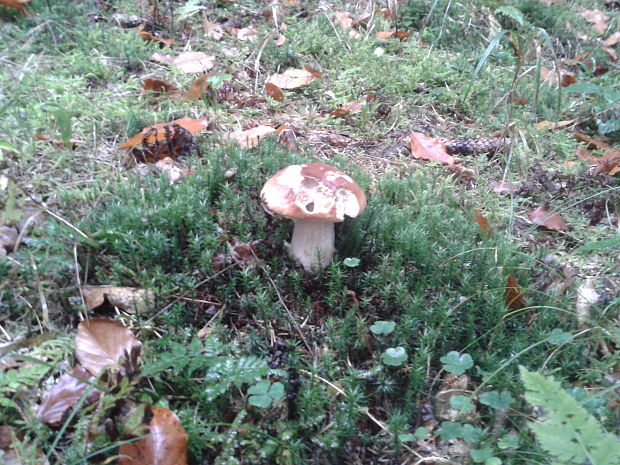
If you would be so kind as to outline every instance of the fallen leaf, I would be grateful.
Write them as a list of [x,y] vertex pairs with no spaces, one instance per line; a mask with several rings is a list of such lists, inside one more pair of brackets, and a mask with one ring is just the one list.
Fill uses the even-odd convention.
[[605,150],[611,149],[610,145],[605,142],[594,139],[589,137],[584,134],[575,131],[573,134],[576,139],[583,142],[587,143],[591,148],[595,148]]
[[375,38],[383,40],[386,40],[392,37],[398,38],[398,39],[402,40],[411,36],[411,35],[412,34],[405,31],[396,30],[398,31],[382,31],[375,33]]
[[351,28],[353,24],[353,20],[351,17],[349,12],[344,11],[340,11],[335,13],[336,20],[338,24],[339,24],[341,28],[346,29]]
[[580,13],[577,14],[585,19],[585,20],[593,25],[593,27],[597,32],[602,33],[606,30],[607,26],[608,15],[601,11],[597,9],[588,9]]
[[476,207],[475,211],[475,215],[474,218],[477,224],[478,224],[483,235],[487,236],[490,235],[490,228],[488,220],[483,216],[480,209]]
[[511,99],[511,102],[515,105],[524,106],[522,105],[527,105],[529,102],[528,98],[523,95],[515,93],[514,93]]
[[149,424],[150,434],[146,437],[134,442],[124,444],[119,447],[119,465],[187,465],[188,436],[176,414],[166,408],[152,407],[153,416]]
[[166,126],[171,126],[176,124],[193,134],[206,129],[208,125],[207,119],[196,119],[185,117],[166,123],[159,123],[145,128],[140,132],[119,146],[119,149],[123,149],[132,148],[145,143],[151,143],[157,141],[166,141]]
[[243,147],[254,147],[258,145],[259,141],[265,137],[269,134],[276,132],[276,130],[272,127],[264,125],[259,125],[259,126],[243,131],[236,131],[230,134],[229,133],[229,137],[234,140]]
[[439,162],[448,165],[455,165],[459,160],[446,152],[444,145],[433,138],[427,135],[417,132],[413,132],[410,137],[410,146],[413,158],[424,159]]
[[277,38],[274,39],[275,42],[277,46],[281,46],[285,43],[287,39],[286,38],[283,34],[279,34]]
[[202,52],[184,52],[177,56],[172,62],[177,68],[186,73],[201,73],[210,70],[215,64],[215,56],[208,56]]
[[130,314],[145,314],[154,302],[155,296],[153,292],[138,288],[130,287],[106,286],[82,286],[82,292],[86,309],[90,311],[95,309],[104,304],[106,300],[110,304]]
[[214,73],[209,73],[199,77],[198,79],[194,80],[187,91],[183,95],[184,98],[190,100],[197,100],[201,98],[204,93],[210,85],[208,78],[215,75]]
[[552,210],[546,205],[541,205],[541,206],[526,214],[531,222],[548,230],[557,231],[565,231],[569,229],[568,226],[558,213]]
[[145,78],[142,82],[142,87],[141,92],[144,93],[150,92],[158,96],[165,94],[178,94],[179,90],[177,87],[162,80],[154,78]]
[[318,70],[313,67],[309,65],[304,65],[304,70],[312,74],[314,77],[319,79],[322,78],[322,74]]
[[162,54],[158,52],[154,52],[149,59],[157,62],[169,64],[174,62],[174,57],[168,54]]
[[138,33],[143,39],[150,41],[154,41],[162,43],[166,45],[174,45],[175,41],[172,39],[168,39],[160,38],[149,33],[145,31],[144,31],[139,30]]
[[271,83],[282,89],[295,89],[312,83],[316,78],[314,74],[304,69],[287,69],[284,73],[271,75],[266,82]]
[[526,307],[525,297],[522,289],[513,275],[508,275],[507,282],[505,290],[505,303],[507,307],[513,310],[517,310],[522,309]]
[[[38,418],[48,426],[57,427],[62,424],[70,410],[73,409],[95,379],[95,377],[82,367],[78,365],[73,368],[70,373],[63,374],[51,388],[44,395],[40,406],[37,413]],[[99,390],[92,388],[86,400],[86,405],[97,401],[101,393]]]
[[616,44],[620,42],[620,31],[616,31],[618,32],[615,32],[608,38],[603,42],[606,47],[612,47],[616,45]]
[[239,29],[236,35],[239,40],[246,42],[254,42],[258,40],[258,34],[256,29],[252,27],[247,27]]
[[206,36],[217,41],[221,41],[224,35],[224,30],[222,26],[218,24],[212,23],[205,19],[203,23],[203,28]]
[[281,89],[276,85],[270,82],[266,82],[268,83],[265,83],[265,90],[267,94],[268,95],[275,100],[281,102],[284,100],[284,95]]
[[11,8],[16,9],[27,15],[28,17],[32,17],[32,16],[26,9],[26,4],[30,3],[30,0],[0,0],[0,5],[4,5]]
[[601,156],[595,156],[582,147],[577,147],[577,153],[578,157],[588,160],[588,165],[593,175],[594,174],[606,174],[612,177],[620,171],[620,149],[613,150],[609,149],[605,155]]
[[100,318],[93,318],[81,322],[78,327],[75,343],[76,357],[82,366],[96,377],[106,367],[111,367],[115,372],[121,367],[118,361],[122,358],[128,359],[132,354],[139,353],[141,345],[130,330],[115,320]]
[[[19,235],[17,229],[12,226],[6,226],[2,225],[4,226],[0,226],[0,249],[4,249],[5,254],[12,252],[15,248],[17,240]],[[2,256],[1,252],[0,256]]]
[[549,121],[543,121],[536,124],[535,127],[538,129],[547,129],[552,130],[568,126],[574,124],[577,120],[578,119],[574,119],[570,120],[567,120],[555,122]]

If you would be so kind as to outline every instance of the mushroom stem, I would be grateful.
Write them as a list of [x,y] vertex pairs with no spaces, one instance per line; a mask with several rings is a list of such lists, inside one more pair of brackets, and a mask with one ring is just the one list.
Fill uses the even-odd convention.
[[311,271],[315,272],[327,266],[331,263],[334,254],[335,248],[334,223],[312,220],[296,220],[292,238],[289,248],[289,253],[303,266],[306,271]]

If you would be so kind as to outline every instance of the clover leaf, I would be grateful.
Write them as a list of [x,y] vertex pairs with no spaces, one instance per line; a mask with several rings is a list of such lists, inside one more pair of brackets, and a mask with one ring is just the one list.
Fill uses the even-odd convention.
[[404,348],[399,346],[395,348],[388,348],[381,356],[384,363],[388,365],[395,366],[400,366],[406,361],[408,357]]
[[509,392],[490,391],[480,395],[479,400],[482,404],[488,405],[498,410],[507,410],[514,400]]
[[383,334],[389,334],[395,329],[396,323],[392,321],[378,321],[371,325],[370,329],[373,333],[378,335]]
[[284,396],[284,387],[282,383],[276,382],[272,384],[267,380],[263,380],[248,389],[248,394],[250,394],[248,401],[251,405],[258,407],[265,408],[269,407],[273,402]]
[[466,353],[461,355],[458,351],[450,351],[447,355],[440,358],[440,361],[444,364],[442,368],[450,373],[457,374],[463,374],[465,371],[473,366],[473,360],[471,356]]

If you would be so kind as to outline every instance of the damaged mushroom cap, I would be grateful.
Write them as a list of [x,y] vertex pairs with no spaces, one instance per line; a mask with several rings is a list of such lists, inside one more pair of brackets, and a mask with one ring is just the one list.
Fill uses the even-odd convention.
[[365,209],[366,205],[365,194],[352,178],[332,166],[321,163],[309,163],[300,165],[292,165],[281,170],[266,182],[261,192],[261,200],[267,209],[283,216],[297,220],[312,220],[324,222],[342,222],[345,216],[355,217]]

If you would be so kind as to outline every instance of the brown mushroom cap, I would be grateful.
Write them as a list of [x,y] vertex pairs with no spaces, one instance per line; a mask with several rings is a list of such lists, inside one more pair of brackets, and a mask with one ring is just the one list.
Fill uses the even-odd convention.
[[330,222],[342,222],[345,215],[355,217],[366,208],[366,199],[364,193],[351,177],[329,165],[321,163],[308,163],[288,166],[277,173],[266,182],[261,192],[261,199],[266,208],[281,215],[298,220],[312,220]]

